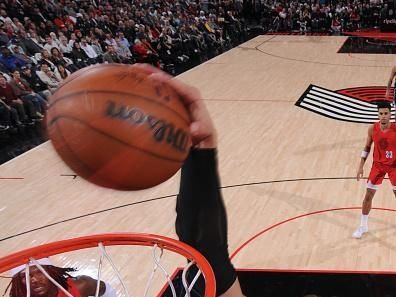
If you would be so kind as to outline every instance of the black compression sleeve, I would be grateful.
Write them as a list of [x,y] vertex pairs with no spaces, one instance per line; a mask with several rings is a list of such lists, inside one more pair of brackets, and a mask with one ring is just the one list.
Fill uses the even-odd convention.
[[182,169],[181,175],[180,190],[177,200],[176,211],[177,211],[176,226],[176,231],[180,240],[190,245],[195,248],[204,255],[211,265],[214,271],[216,277],[217,291],[218,295],[224,293],[234,282],[236,278],[236,273],[229,259],[227,235],[227,220],[225,208],[220,190],[220,182],[217,170],[216,149],[199,149],[192,150]]

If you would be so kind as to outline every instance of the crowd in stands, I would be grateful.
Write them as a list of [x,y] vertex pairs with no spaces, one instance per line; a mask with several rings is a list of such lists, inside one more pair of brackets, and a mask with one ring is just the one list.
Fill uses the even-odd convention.
[[381,1],[356,0],[338,1],[319,0],[315,1],[308,0],[280,1],[265,0],[263,1],[247,1],[244,10],[247,19],[255,20],[256,23],[260,23],[269,31],[278,32],[297,31],[303,33],[312,32],[338,34],[345,31],[354,31],[360,29],[378,27],[381,19],[389,14],[388,4]]
[[149,63],[166,71],[175,74],[195,66],[235,46],[245,40],[246,31],[240,15],[241,9],[240,2],[224,1],[213,3],[182,0],[134,0],[130,1],[116,0],[9,0],[0,2],[0,139],[4,131],[20,133],[30,127],[36,126],[42,121],[48,106],[48,96],[55,91],[62,81],[72,73],[87,66],[99,63]]
[[99,63],[149,63],[172,74],[178,74],[203,62],[237,45],[246,40],[248,27],[259,26],[265,31],[282,32],[325,32],[334,34],[369,27],[378,26],[379,20],[388,13],[387,4],[371,1],[359,1],[301,0],[295,1],[247,0],[128,0],[6,0],[0,2],[0,144],[3,134],[21,133],[30,127],[36,127],[43,120],[48,104],[48,98],[64,80],[72,73],[87,66]]

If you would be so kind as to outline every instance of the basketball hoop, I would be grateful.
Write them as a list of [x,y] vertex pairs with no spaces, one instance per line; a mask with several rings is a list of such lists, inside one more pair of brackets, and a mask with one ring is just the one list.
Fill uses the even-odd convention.
[[[164,249],[183,256],[189,261],[188,265],[184,268],[182,276],[182,281],[185,292],[185,296],[189,297],[193,286],[202,272],[205,283],[205,297],[215,297],[216,286],[214,273],[206,259],[196,250],[184,243],[170,238],[158,235],[133,233],[112,233],[110,234],[102,234],[80,237],[72,239],[63,240],[38,246],[20,251],[4,257],[0,259],[0,273],[4,272],[21,265],[30,263],[26,268],[26,280],[27,292],[30,292],[29,270],[29,266],[36,266],[48,279],[68,296],[73,296],[52,279],[41,265],[36,260],[59,254],[85,249],[97,247],[99,251],[100,257],[97,276],[98,281],[97,286],[96,296],[98,296],[99,290],[99,284],[101,280],[101,268],[104,258],[109,262],[122,286],[125,296],[131,296],[128,291],[117,268],[109,255],[106,251],[106,246],[152,246],[153,263],[153,267],[145,288],[144,296],[147,296],[151,281],[156,271],[160,271],[163,275],[172,291],[172,295],[176,296],[175,290],[170,275],[161,264],[161,259]],[[198,266],[198,272],[189,285],[187,281],[186,275],[189,268],[194,265]]]

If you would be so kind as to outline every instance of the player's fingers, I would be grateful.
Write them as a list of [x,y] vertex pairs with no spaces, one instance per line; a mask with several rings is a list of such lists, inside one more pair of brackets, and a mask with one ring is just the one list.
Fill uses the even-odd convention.
[[166,85],[174,90],[179,96],[183,103],[187,106],[188,106],[196,100],[192,97],[196,95],[190,91],[192,87],[191,87],[177,80],[171,78],[173,78],[173,77],[163,72],[154,72],[156,73],[151,73],[148,77],[148,79],[154,81],[154,82]]
[[165,84],[177,92],[180,98],[186,106],[188,106],[195,102],[197,102],[200,97],[199,91],[196,91],[196,89],[186,84],[185,84],[169,75],[165,73],[161,72],[153,73],[148,76],[148,79],[150,79],[156,82]]
[[205,129],[205,124],[199,121],[195,121],[197,122],[193,122],[190,126],[190,131],[193,137],[200,141],[201,140],[206,138],[210,136],[209,130],[206,127]]
[[155,73],[164,73],[161,70],[151,65],[147,64],[142,64],[139,63],[129,66],[134,69],[138,69],[148,75]]
[[192,103],[196,102],[201,99],[201,96],[199,90],[194,87],[188,85],[176,79],[172,79],[172,76],[169,75],[164,73],[154,73],[149,77],[151,78],[164,83],[168,85],[176,91],[180,96],[186,105],[190,105]]

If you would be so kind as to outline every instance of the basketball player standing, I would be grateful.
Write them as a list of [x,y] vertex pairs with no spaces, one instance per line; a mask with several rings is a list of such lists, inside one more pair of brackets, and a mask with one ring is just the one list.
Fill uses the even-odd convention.
[[378,103],[378,113],[379,121],[372,125],[368,129],[368,135],[365,146],[361,154],[361,159],[357,173],[357,180],[359,181],[363,176],[363,168],[366,160],[371,149],[372,143],[374,142],[373,162],[367,183],[367,188],[362,207],[362,213],[360,227],[351,235],[355,238],[361,238],[364,233],[368,232],[368,216],[372,206],[372,201],[378,187],[382,182],[386,174],[388,174],[395,195],[396,197],[396,124],[390,122],[391,112],[391,106],[390,102],[383,101],[383,102]]

